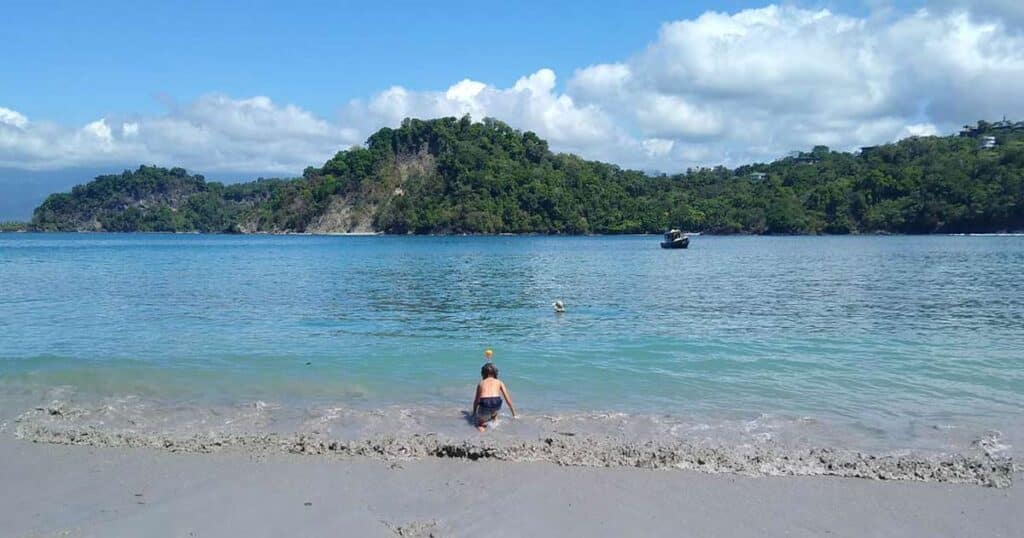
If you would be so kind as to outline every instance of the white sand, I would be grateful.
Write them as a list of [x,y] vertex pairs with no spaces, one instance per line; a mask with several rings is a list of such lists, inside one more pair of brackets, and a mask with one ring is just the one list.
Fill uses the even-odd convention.
[[567,467],[544,464],[426,460],[393,465],[379,461],[280,455],[258,460],[242,454],[175,454],[145,449],[71,447],[1,439],[0,450],[0,536],[290,536],[548,536],[1020,536],[1024,527],[1024,498],[1019,484],[1006,490],[963,485],[826,478],[756,478],[680,471]]

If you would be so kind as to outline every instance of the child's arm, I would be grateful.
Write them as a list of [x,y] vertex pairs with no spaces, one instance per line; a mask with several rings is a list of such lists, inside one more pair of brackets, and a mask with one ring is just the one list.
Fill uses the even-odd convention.
[[480,396],[481,388],[480,384],[478,384],[475,394],[472,406],[472,416],[476,416],[477,414]]
[[504,398],[507,403],[513,417],[513,418],[517,418],[517,415],[514,406],[507,388],[503,382],[500,385],[500,391]]

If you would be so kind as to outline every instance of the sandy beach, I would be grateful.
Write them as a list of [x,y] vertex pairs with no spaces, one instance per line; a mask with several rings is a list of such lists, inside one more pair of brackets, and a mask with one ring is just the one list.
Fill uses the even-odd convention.
[[1021,487],[991,488],[970,485],[811,477],[752,477],[684,471],[571,467],[542,463],[473,462],[462,460],[426,459],[399,463],[357,458],[337,459],[297,455],[179,454],[149,449],[64,446],[7,439],[0,440],[0,533],[4,536],[490,536],[682,536],[1017,536],[1024,523]]

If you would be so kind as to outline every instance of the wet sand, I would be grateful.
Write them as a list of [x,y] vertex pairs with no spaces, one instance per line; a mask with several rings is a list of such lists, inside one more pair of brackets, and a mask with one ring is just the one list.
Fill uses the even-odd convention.
[[[820,476],[976,484],[994,487],[1010,487],[1016,469],[1012,458],[1005,455],[998,438],[977,440],[965,453],[917,454],[910,452],[879,454],[839,448],[807,446],[784,446],[769,440],[753,443],[724,444],[689,441],[685,439],[645,438],[622,435],[588,435],[570,431],[548,431],[538,437],[499,434],[481,435],[468,427],[456,435],[428,432],[408,434],[374,433],[368,436],[333,437],[318,430],[299,432],[238,432],[173,428],[175,432],[143,425],[131,419],[119,426],[102,419],[89,418],[92,410],[57,402],[25,412],[14,420],[13,434],[17,439],[52,444],[86,446],[97,448],[147,448],[179,453],[202,453],[233,452],[255,457],[296,454],[334,459],[359,457],[381,460],[387,463],[434,458],[529,463],[550,463],[569,466],[686,470],[754,476]],[[123,417],[115,417],[115,422],[125,422]],[[4,422],[0,430],[11,425]]]
[[753,477],[685,471],[557,466],[553,464],[433,459],[393,462],[358,457],[341,459],[282,454],[253,455],[239,452],[175,453],[154,449],[69,446],[13,440],[4,435],[0,447],[0,536],[489,536],[625,536],[1017,536],[1024,525],[1024,501],[1018,475],[1014,487],[992,488],[972,485],[813,477]]

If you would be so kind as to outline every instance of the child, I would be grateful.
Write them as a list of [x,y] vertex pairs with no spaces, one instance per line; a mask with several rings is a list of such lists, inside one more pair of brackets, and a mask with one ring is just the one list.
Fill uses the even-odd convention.
[[498,368],[492,363],[488,362],[481,369],[482,380],[478,385],[473,404],[473,413],[479,432],[485,432],[485,423],[496,419],[502,403],[502,397],[507,402],[513,418],[517,417],[516,412],[505,384],[498,380]]

